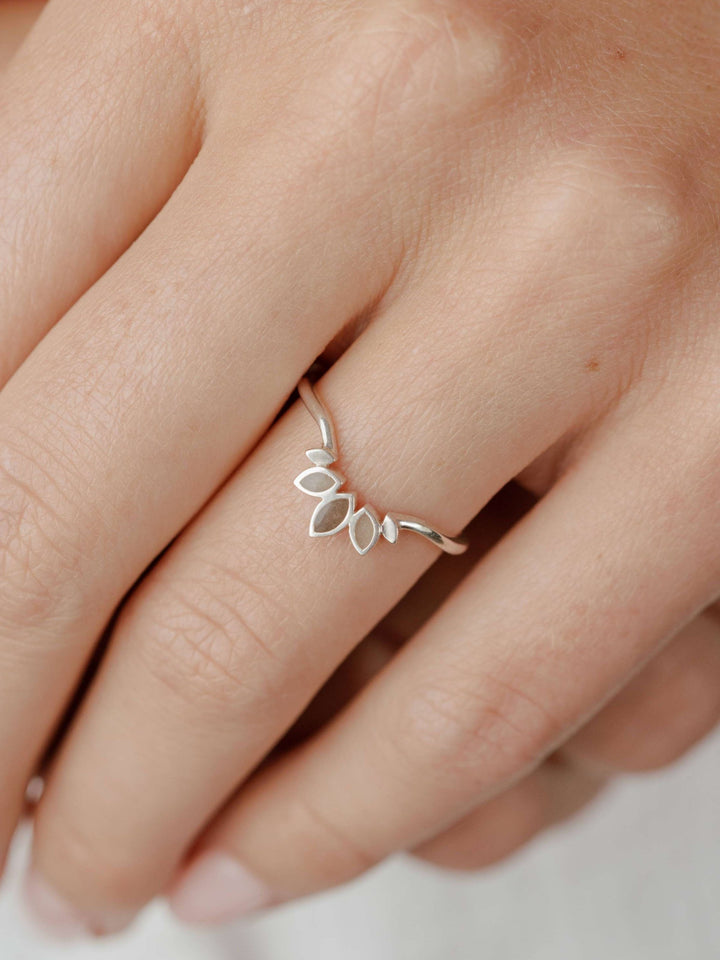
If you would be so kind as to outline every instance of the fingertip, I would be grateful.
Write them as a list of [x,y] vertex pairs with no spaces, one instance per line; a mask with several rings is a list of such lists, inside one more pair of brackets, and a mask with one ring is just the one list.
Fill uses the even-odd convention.
[[208,924],[228,922],[273,905],[279,901],[270,888],[235,858],[223,852],[209,851],[202,854],[182,872],[169,891],[168,898],[170,906],[177,918],[184,922],[192,924]]
[[23,899],[26,910],[34,924],[44,932],[56,938],[64,940],[80,939],[92,936],[92,931],[87,919],[52,888],[36,869],[31,869],[25,879],[23,887]]
[[109,911],[101,915],[91,916],[70,903],[50,884],[36,868],[31,868],[26,876],[23,887],[23,898],[26,911],[36,926],[45,933],[55,939],[64,940],[78,940],[112,935],[122,932],[132,921],[133,915],[125,911]]

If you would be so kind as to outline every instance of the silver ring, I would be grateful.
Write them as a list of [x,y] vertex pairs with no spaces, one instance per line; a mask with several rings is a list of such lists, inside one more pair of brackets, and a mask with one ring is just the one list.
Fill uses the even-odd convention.
[[299,474],[293,483],[300,491],[320,500],[311,518],[309,532],[312,538],[328,537],[348,528],[351,542],[360,555],[366,555],[375,545],[381,537],[393,544],[397,542],[400,531],[405,530],[418,534],[448,554],[460,555],[468,548],[467,540],[444,535],[419,518],[397,513],[387,513],[382,522],[373,507],[368,504],[356,510],[357,497],[354,493],[340,491],[346,482],[345,476],[329,468],[339,459],[335,427],[331,416],[308,379],[303,377],[298,386],[300,397],[320,428],[322,446],[305,452],[313,466]]

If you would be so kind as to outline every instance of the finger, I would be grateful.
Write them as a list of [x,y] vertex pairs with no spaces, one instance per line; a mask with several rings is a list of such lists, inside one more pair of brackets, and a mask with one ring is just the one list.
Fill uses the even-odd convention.
[[[330,222],[325,203],[298,164],[297,178],[260,206],[246,202],[242,225],[228,214],[228,197],[260,195],[251,178],[264,182],[272,163],[265,143],[234,181],[221,174],[229,168],[222,147],[209,143],[174,196],[131,250],[90,290],[41,343],[0,394],[0,564],[2,568],[0,630],[0,729],[17,731],[0,742],[0,760],[4,778],[0,830],[7,838],[27,779],[54,721],[62,710],[82,668],[117,604],[144,570],[211,496],[272,420],[300,376],[345,319],[362,310],[386,282],[387,261],[372,258],[362,224],[352,237],[340,213]],[[318,264],[312,230],[322,229],[329,243],[342,232],[343,240]],[[286,191],[301,195],[289,217]],[[322,187],[341,193],[329,174]],[[182,404],[178,402],[178,382],[183,384]],[[336,176],[347,177],[346,163]]]
[[397,653],[431,617],[474,566],[531,507],[533,498],[512,482],[504,487],[478,515],[466,529],[465,535],[469,542],[467,551],[461,556],[441,556],[359,646],[345,659],[278,745],[278,752],[284,752],[307,739],[325,725],[385,667]]
[[0,70],[3,70],[20,45],[39,15],[45,0],[1,0],[0,5]]
[[386,666],[398,652],[431,617],[476,564],[534,504],[533,498],[513,482],[502,489],[466,528],[467,550],[462,556],[442,555],[401,599],[371,633],[341,664],[281,742],[278,748],[285,750],[302,742],[326,724]]
[[[291,412],[158,565],[122,613],[105,664],[60,756],[38,815],[35,863],[61,894],[96,917],[119,906],[132,911],[164,885],[192,836],[285,732],[335,667],[434,560],[434,549],[408,536],[395,549],[381,544],[362,564],[344,537],[320,545],[310,539],[293,481],[315,436],[314,425],[303,408]],[[338,422],[342,457],[356,490],[371,492],[374,502],[428,516],[451,532],[460,529],[507,480],[573,424],[580,413],[576,397],[586,385],[587,369],[576,361],[579,345],[570,335],[548,352],[547,365],[530,364],[521,386],[508,373],[525,341],[478,320],[478,300],[488,292],[474,290],[464,263],[456,259],[457,274],[448,275],[446,260],[425,279],[410,301],[398,297],[322,380],[324,395]],[[446,335],[436,322],[436,305],[446,301],[450,289],[459,301],[453,322],[479,352],[503,354],[503,361],[478,378],[472,366],[447,355]],[[577,248],[574,237],[558,230],[557,244],[541,244],[531,275],[544,271],[566,291],[568,250]],[[569,368],[574,385],[539,406],[546,378],[564,378]],[[493,306],[500,316],[511,309],[516,293],[502,287]],[[503,244],[495,243],[498,270],[514,246],[514,232],[508,231]],[[572,227],[584,232],[585,197],[572,212]],[[516,424],[511,443],[503,427],[512,408]],[[483,409],[483,416],[464,430],[471,409]],[[446,360],[426,368],[429,350]],[[409,341],[423,342],[424,351],[407,350]],[[537,217],[545,223],[545,204],[538,204]],[[143,810],[131,799],[143,795]]]
[[571,817],[589,804],[604,787],[602,777],[555,760],[545,762],[536,770],[478,808],[459,822],[413,851],[416,856],[442,867],[457,870],[478,870],[505,859],[524,846],[542,831]]
[[672,763],[717,725],[720,720],[720,636],[716,614],[705,613],[696,618],[591,720],[536,771],[474,811],[469,816],[418,848],[415,854],[436,864],[455,869],[478,869],[505,858],[543,830],[581,809],[595,796],[606,778],[614,773],[650,770]]
[[52,325],[137,237],[174,190],[197,153],[200,136],[198,88],[194,66],[195,52],[182,45],[177,22],[157,5],[147,5],[139,16],[133,3],[51,1],[4,76],[0,114],[0,224],[0,386],[7,379]]
[[[682,427],[673,391],[648,403],[640,387],[631,400],[632,416],[619,408],[594,437],[582,459],[467,580],[445,608],[342,716],[311,743],[258,776],[206,837],[204,849],[229,854],[279,898],[305,893],[342,881],[394,850],[414,847],[534,767],[592,713],[717,591],[720,584],[720,558],[717,554],[718,506],[708,465],[714,446],[713,429],[703,418],[704,401],[693,409],[697,443],[682,466],[668,469],[667,438]],[[183,902],[197,880],[191,869],[175,894]]]
[[571,760],[602,772],[650,770],[673,763],[720,722],[720,625],[716,613],[706,612],[695,619],[616,696],[610,703],[563,746],[562,753]]

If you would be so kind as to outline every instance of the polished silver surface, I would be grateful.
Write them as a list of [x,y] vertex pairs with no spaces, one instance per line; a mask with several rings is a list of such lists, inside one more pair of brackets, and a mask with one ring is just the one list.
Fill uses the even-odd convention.
[[360,555],[366,555],[382,537],[390,543],[397,543],[401,530],[417,534],[449,554],[461,554],[468,548],[467,540],[447,536],[436,530],[425,521],[405,514],[389,513],[381,520],[374,508],[367,504],[356,510],[357,498],[354,493],[340,491],[347,481],[342,474],[330,468],[339,458],[335,427],[331,415],[320,399],[310,381],[305,378],[299,384],[299,393],[306,407],[320,427],[322,446],[308,450],[306,454],[313,466],[301,472],[293,483],[300,491],[319,500],[311,518],[309,532],[312,538],[328,537],[348,528],[351,543]]

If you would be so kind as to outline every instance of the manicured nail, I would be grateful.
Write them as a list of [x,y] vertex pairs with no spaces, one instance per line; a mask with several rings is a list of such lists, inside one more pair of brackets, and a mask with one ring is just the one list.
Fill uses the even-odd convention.
[[269,888],[234,858],[220,852],[208,852],[200,857],[176,882],[169,896],[170,905],[177,917],[186,923],[220,923],[236,919],[252,912],[272,905],[277,899]]
[[120,911],[100,917],[92,917],[84,914],[58,894],[36,870],[31,870],[25,881],[24,890],[24,899],[30,915],[45,932],[58,939],[68,940],[103,936],[118,933],[130,924],[133,914]]
[[31,917],[45,932],[60,939],[73,939],[91,937],[93,933],[88,920],[74,907],[63,899],[34,869],[29,874],[25,882],[24,892],[25,902]]

